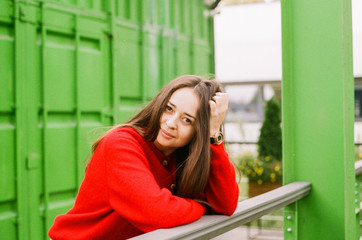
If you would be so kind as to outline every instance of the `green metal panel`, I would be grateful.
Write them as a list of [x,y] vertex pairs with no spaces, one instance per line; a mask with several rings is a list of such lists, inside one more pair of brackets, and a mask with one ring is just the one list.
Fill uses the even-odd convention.
[[[200,19],[205,6],[197,1],[149,0],[123,0],[103,1],[99,0],[27,1],[8,1],[2,0],[0,4],[0,167],[0,239],[48,239],[47,233],[56,216],[69,210],[73,203],[84,174],[84,169],[90,154],[90,144],[105,129],[101,128],[125,121],[133,114],[165,84],[180,73],[195,74],[205,74],[213,72],[212,23],[210,19]],[[204,33],[191,34],[194,29],[204,29]],[[197,15],[201,26],[192,17]],[[190,19],[182,23],[179,19]],[[188,9],[180,9],[181,5]]]
[[353,134],[354,114],[352,62],[351,5],[350,0],[327,1],[282,0],[282,9],[283,79],[282,83],[283,91],[283,167],[284,183],[289,183],[295,181],[307,181],[312,183],[312,191],[308,197],[285,209],[285,220],[290,216],[290,220],[286,221],[284,239],[355,239],[354,186],[354,151]]
[[41,92],[41,108],[40,117],[43,125],[41,130],[43,142],[42,146],[43,156],[43,171],[41,199],[44,206],[44,222],[42,228],[42,235],[46,239],[47,230],[51,225],[55,216],[68,210],[72,205],[80,183],[83,177],[85,162],[89,153],[89,140],[85,139],[90,129],[111,124],[111,119],[103,116],[111,104],[111,85],[109,75],[109,38],[107,34],[108,24],[101,18],[77,14],[59,9],[52,6],[44,6],[40,10],[43,24],[39,34],[41,41],[39,48],[41,63],[40,73],[42,81]]
[[106,12],[110,9],[109,8],[110,1],[96,0],[42,0],[44,1],[38,0],[34,0],[34,2],[44,2],[48,4],[52,4],[57,5],[57,6],[62,8],[64,7],[70,9],[68,10],[76,9],[80,9],[88,11],[101,12]]
[[174,32],[172,31],[164,31],[162,37],[161,58],[162,59],[161,63],[162,85],[166,84],[168,80],[166,79],[172,79],[176,71],[176,59],[175,42],[176,44],[174,37],[173,38]]
[[193,58],[194,68],[194,72],[199,75],[205,74],[212,64],[212,57],[211,59],[212,53],[208,46],[209,44],[202,41],[198,42],[199,41],[192,43],[193,49],[194,47],[193,53],[194,51]]
[[14,40],[15,36],[13,24],[10,14],[13,8],[12,4],[0,2],[0,36],[1,34],[0,43],[0,103],[0,144],[1,148],[0,155],[0,167],[1,171],[0,178],[0,236],[9,236],[9,239],[15,239],[17,235],[17,229],[16,225],[17,219],[17,204],[16,183],[14,180],[16,177],[16,166],[17,168],[15,141],[16,137],[15,120],[15,67],[13,63],[15,56],[15,45]]

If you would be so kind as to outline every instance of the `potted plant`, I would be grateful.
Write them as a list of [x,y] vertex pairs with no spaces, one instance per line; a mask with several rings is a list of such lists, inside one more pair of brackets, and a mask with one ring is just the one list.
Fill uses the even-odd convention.
[[281,113],[279,103],[275,98],[273,98],[266,102],[264,121],[261,128],[258,143],[258,156],[254,156],[251,154],[247,154],[240,157],[238,162],[241,171],[249,180],[249,197],[251,197],[269,191],[282,185],[282,146]]
[[282,164],[280,160],[274,157],[270,156],[260,157],[248,153],[239,157],[238,161],[238,165],[243,175],[249,179],[249,197],[253,197],[271,190],[281,186],[282,184]]

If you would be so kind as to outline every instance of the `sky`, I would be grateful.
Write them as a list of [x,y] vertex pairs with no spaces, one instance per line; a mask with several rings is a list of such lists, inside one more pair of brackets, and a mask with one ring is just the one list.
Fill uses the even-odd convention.
[[[215,16],[214,26],[215,52],[215,69],[216,77],[220,82],[239,81],[257,81],[280,80],[282,75],[281,56],[281,19],[280,2],[276,2],[247,4],[219,7],[220,13]],[[353,66],[354,76],[362,78],[362,0],[352,0],[352,19],[353,41]],[[250,100],[258,89],[254,86],[233,87],[226,90],[230,93],[230,100],[238,102],[246,102]],[[249,140],[253,140],[257,139],[259,125],[253,126],[253,130],[247,130],[251,127],[245,128],[245,139]],[[355,138],[357,142],[362,142],[362,122],[355,124]],[[264,93],[267,101],[273,91],[267,87]],[[230,130],[229,136],[241,129],[236,126]]]
[[[282,75],[281,56],[281,18],[280,1],[275,2],[247,4],[243,4],[228,6],[219,6],[220,13],[215,16],[215,68],[216,76],[220,82],[241,81],[280,80]],[[362,0],[352,0],[353,38],[354,75],[362,78]]]

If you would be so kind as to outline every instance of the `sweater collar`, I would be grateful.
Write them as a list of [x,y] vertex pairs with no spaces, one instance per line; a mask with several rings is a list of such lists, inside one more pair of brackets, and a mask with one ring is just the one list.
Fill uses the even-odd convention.
[[169,161],[174,155],[174,153],[170,154],[172,155],[167,156],[162,153],[155,145],[154,142],[147,142],[148,146],[150,147],[152,151],[157,157],[159,159],[162,161],[162,160],[166,160]]

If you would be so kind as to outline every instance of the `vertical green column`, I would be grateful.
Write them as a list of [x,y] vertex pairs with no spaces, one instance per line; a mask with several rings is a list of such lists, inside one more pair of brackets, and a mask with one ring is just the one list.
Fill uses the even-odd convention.
[[312,183],[312,190],[310,195],[285,209],[285,239],[356,239],[355,233],[354,192],[354,140],[353,136],[354,114],[354,85],[352,69],[352,45],[351,0],[321,0],[317,1],[309,0],[282,0],[282,8],[283,90],[283,144],[284,180],[285,184],[295,181],[308,181]]
[[30,230],[29,217],[29,205],[27,199],[29,199],[29,195],[28,188],[29,190],[28,173],[26,168],[27,150],[28,145],[26,141],[27,129],[27,124],[26,122],[27,114],[25,102],[26,92],[26,71],[25,64],[26,58],[22,55],[27,46],[24,40],[27,32],[27,27],[21,17],[27,9],[19,2],[14,2],[14,35],[15,59],[14,63],[15,73],[15,118],[16,129],[15,134],[15,156],[16,180],[16,200],[17,198],[16,208],[17,216],[15,224],[17,225],[17,238],[23,240],[29,239]]

